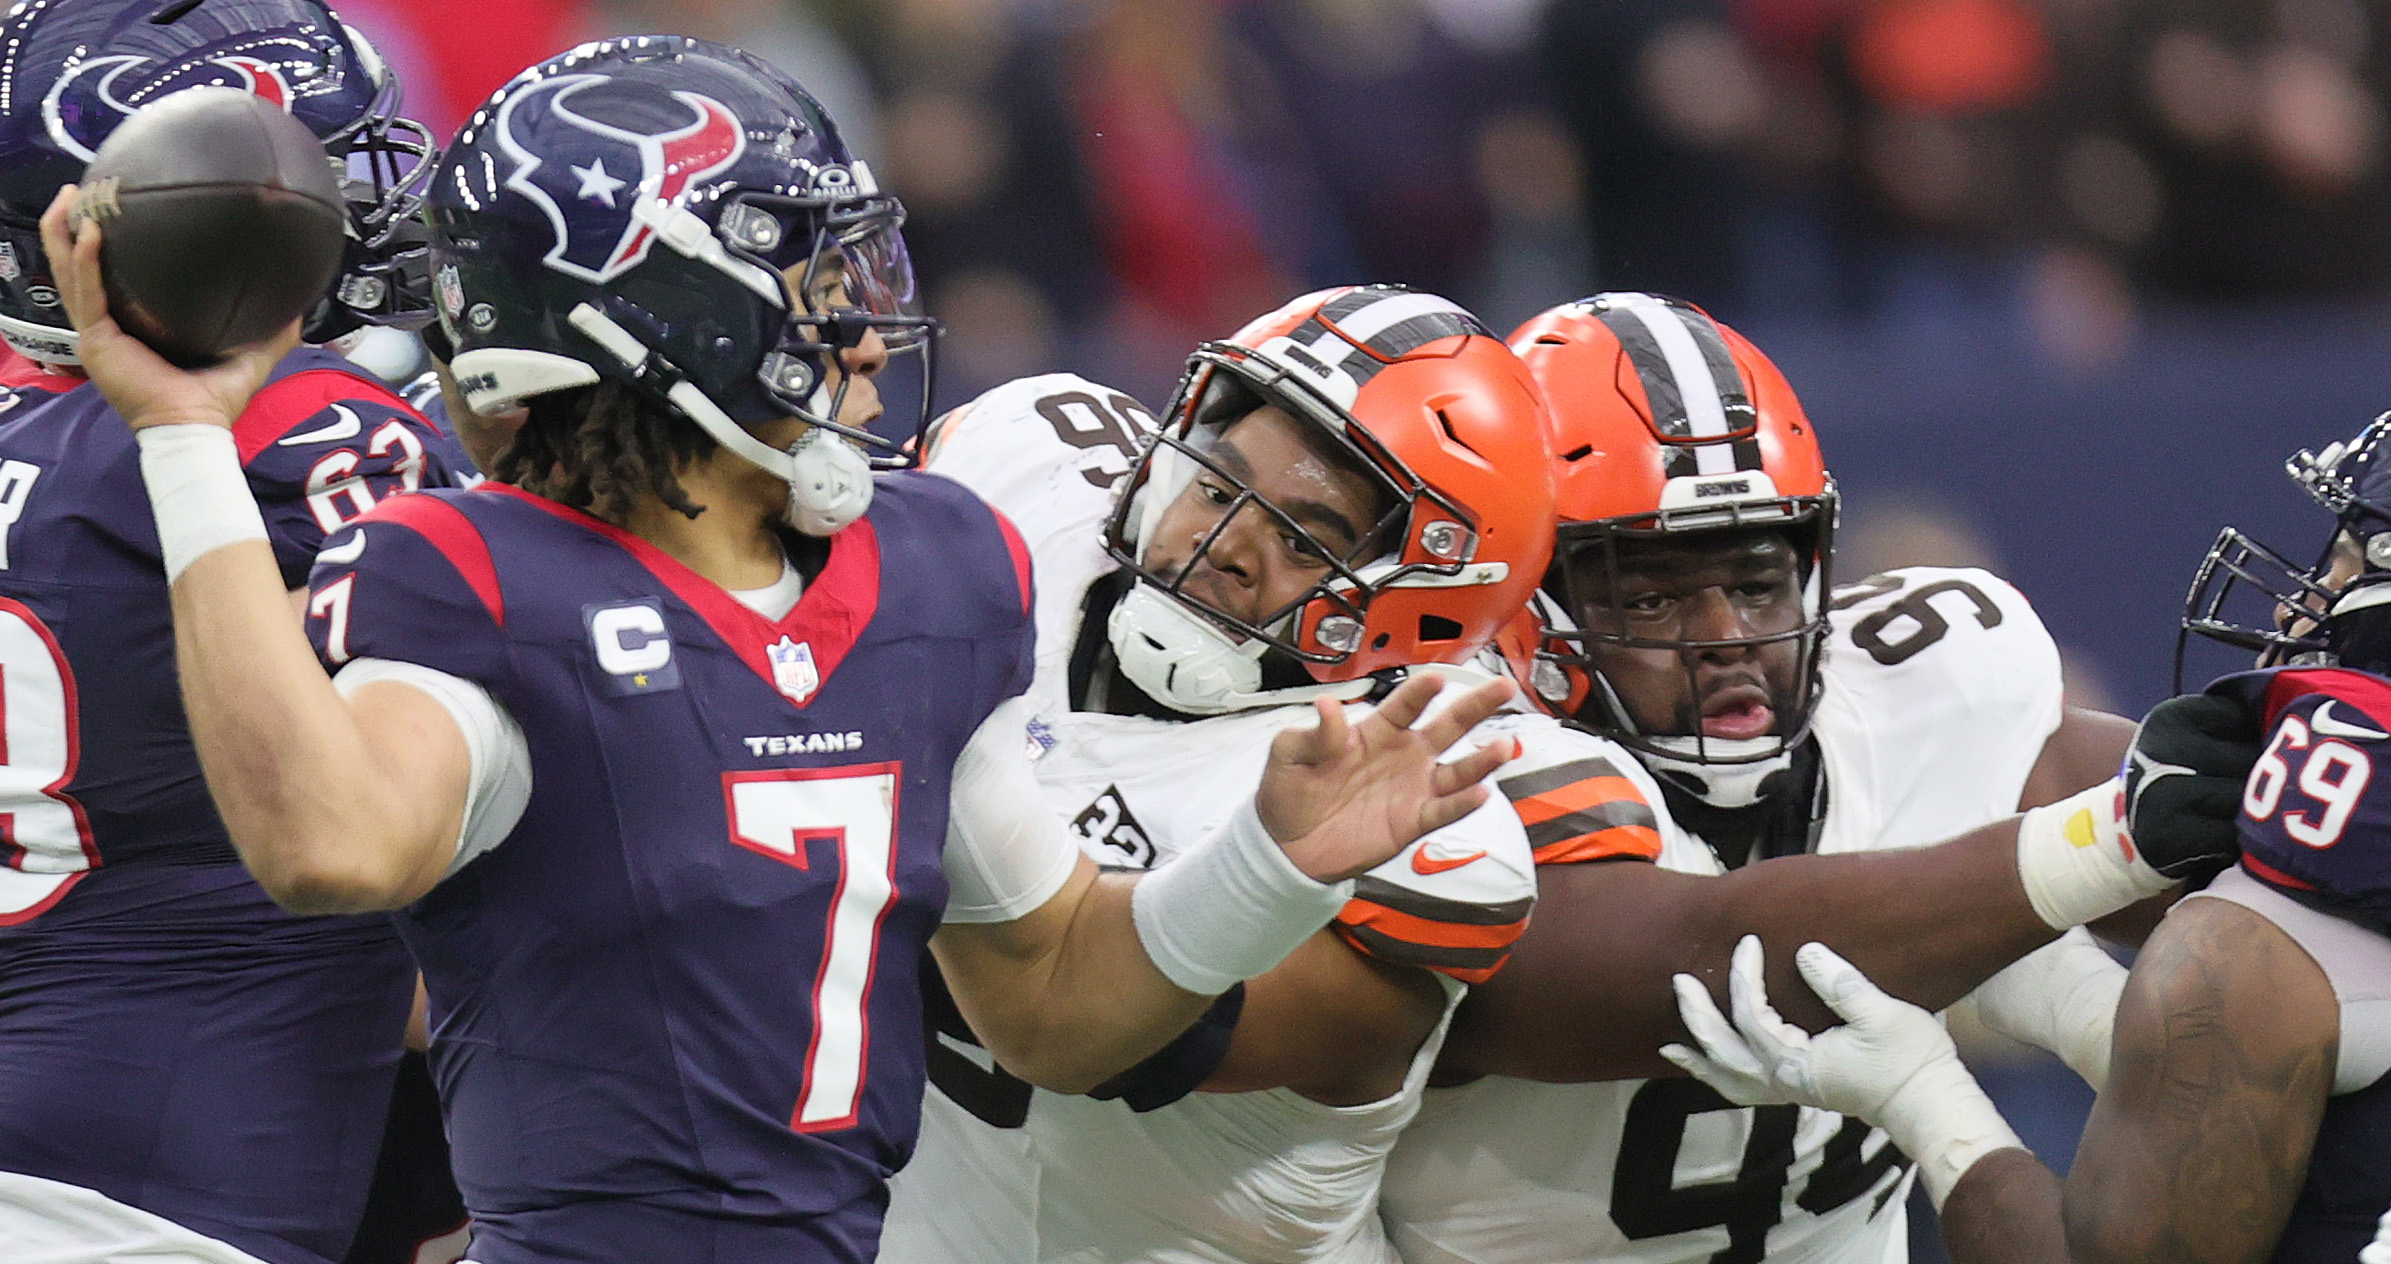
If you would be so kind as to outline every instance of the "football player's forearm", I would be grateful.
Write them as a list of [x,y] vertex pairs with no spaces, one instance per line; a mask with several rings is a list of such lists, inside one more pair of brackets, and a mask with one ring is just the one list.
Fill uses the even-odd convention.
[[2062,1192],[2058,1178],[2028,1150],[2000,1149],[1977,1161],[1957,1183],[1937,1213],[1943,1240],[1954,1264],[2072,1264],[2061,1214]]
[[[1930,849],[1774,859],[1719,876],[1679,874],[1632,861],[1543,868],[1538,911],[1504,971],[1471,993],[1455,1023],[1443,1069],[1447,1075],[1501,1074],[1563,1082],[1676,1074],[1654,1051],[1663,1044],[1686,1040],[1668,980],[1676,972],[1692,973],[1719,992],[1737,939],[1755,933],[1769,944],[1827,943],[1894,995],[1932,1010],[1947,1006],[2008,963],[2056,935],[2031,908],[2017,874],[2014,821],[2004,821]],[[1769,957],[1768,991],[1786,1018],[1816,1032],[1836,1021],[1797,978],[1789,952]]]
[[1214,999],[1176,987],[1151,961],[1139,939],[1131,914],[1132,877],[1096,874],[1091,863],[1058,895],[1025,917],[1011,922],[943,927],[932,942],[940,967],[968,1024],[997,1062],[1013,1075],[1052,1092],[1085,1093],[1157,1051],[1202,1016]]
[[1245,998],[1227,1055],[1200,1088],[1208,1092],[1249,1092],[1285,1087],[1329,1106],[1356,1106],[1380,1100],[1399,1092],[1413,1058],[1443,1015],[1446,1003],[1445,987],[1425,970],[1379,962],[1359,954],[1332,931],[1320,931],[1274,969],[1247,982]]
[[270,894],[296,912],[337,912],[394,906],[410,897],[428,856],[400,845],[400,840],[435,829],[439,804],[391,792],[387,770],[393,758],[409,759],[396,741],[387,749],[368,740],[296,626],[270,548],[260,540],[215,549],[193,561],[172,587],[177,666],[193,739],[220,815],[245,863]]

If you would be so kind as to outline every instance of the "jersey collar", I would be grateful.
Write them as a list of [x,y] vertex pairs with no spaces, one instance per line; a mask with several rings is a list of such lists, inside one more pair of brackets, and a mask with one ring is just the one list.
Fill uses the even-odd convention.
[[[770,621],[645,539],[585,513],[509,485],[486,482],[481,490],[518,499],[559,519],[606,538],[621,547],[697,614],[745,664],[793,705],[803,709],[820,693],[876,613],[880,587],[880,548],[871,519],[860,519],[831,537],[829,559],[785,617]],[[794,674],[788,664],[802,651],[810,670]]]

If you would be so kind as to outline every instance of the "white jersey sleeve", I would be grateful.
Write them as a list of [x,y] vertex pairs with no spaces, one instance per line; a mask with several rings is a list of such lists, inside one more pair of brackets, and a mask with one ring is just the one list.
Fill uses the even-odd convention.
[[1656,862],[1671,870],[1710,873],[1719,869],[1707,846],[1677,828],[1649,771],[1626,750],[1608,739],[1556,722],[1514,726],[1522,747],[1520,756],[1499,770],[1492,783],[1525,827],[1536,865],[1632,861]]
[[1819,851],[1869,850],[1930,844],[2015,812],[2025,782],[2062,715],[2061,669],[2057,647],[2024,595],[1995,575],[1976,569],[1917,567],[1886,572],[1837,589],[1815,723],[1827,764],[1829,819]]
[[1050,374],[1007,382],[942,417],[934,428],[924,467],[962,483],[1013,521],[1035,562],[1037,651],[1031,697],[1034,711],[1067,711],[1068,666],[1088,585],[1116,567],[1102,548],[1102,530],[1114,504],[1114,495],[1157,426],[1151,412],[1129,395],[1071,374]]
[[1014,921],[1041,906],[1066,884],[1079,860],[1081,850],[1034,779],[1027,753],[1027,708],[1017,696],[999,704],[974,733],[954,765],[943,866],[950,892],[944,922],[968,925]]
[[[1525,927],[1535,900],[1534,863],[1526,829],[1506,798],[1491,794],[1483,805],[1460,820],[1417,839],[1396,856],[1356,880],[1354,895],[1332,927],[1360,953],[1389,963],[1424,968],[1469,983],[1483,982],[1503,965]],[[1494,741],[1558,724],[1538,715],[1502,714],[1481,723],[1453,749],[1452,758]]]
[[533,779],[529,745],[518,723],[486,689],[471,680],[417,664],[362,656],[344,664],[333,682],[344,698],[371,684],[390,681],[413,687],[439,703],[456,724],[467,746],[469,775],[460,836],[446,874],[452,874],[505,839],[519,821],[529,801]]

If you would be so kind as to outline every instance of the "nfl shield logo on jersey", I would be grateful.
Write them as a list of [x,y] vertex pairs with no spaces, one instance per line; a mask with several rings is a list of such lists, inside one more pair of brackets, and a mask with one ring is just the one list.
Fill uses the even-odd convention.
[[769,647],[767,651],[772,667],[775,688],[793,701],[802,704],[817,690],[821,678],[809,642],[794,642],[784,635],[779,642]]

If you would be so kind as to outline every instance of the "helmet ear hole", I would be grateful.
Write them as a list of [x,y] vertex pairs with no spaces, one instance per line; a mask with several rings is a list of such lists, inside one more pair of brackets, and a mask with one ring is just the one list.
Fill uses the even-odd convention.
[[1457,621],[1435,614],[1423,614],[1419,623],[1419,639],[1424,642],[1447,642],[1460,639],[1464,631],[1463,625]]

